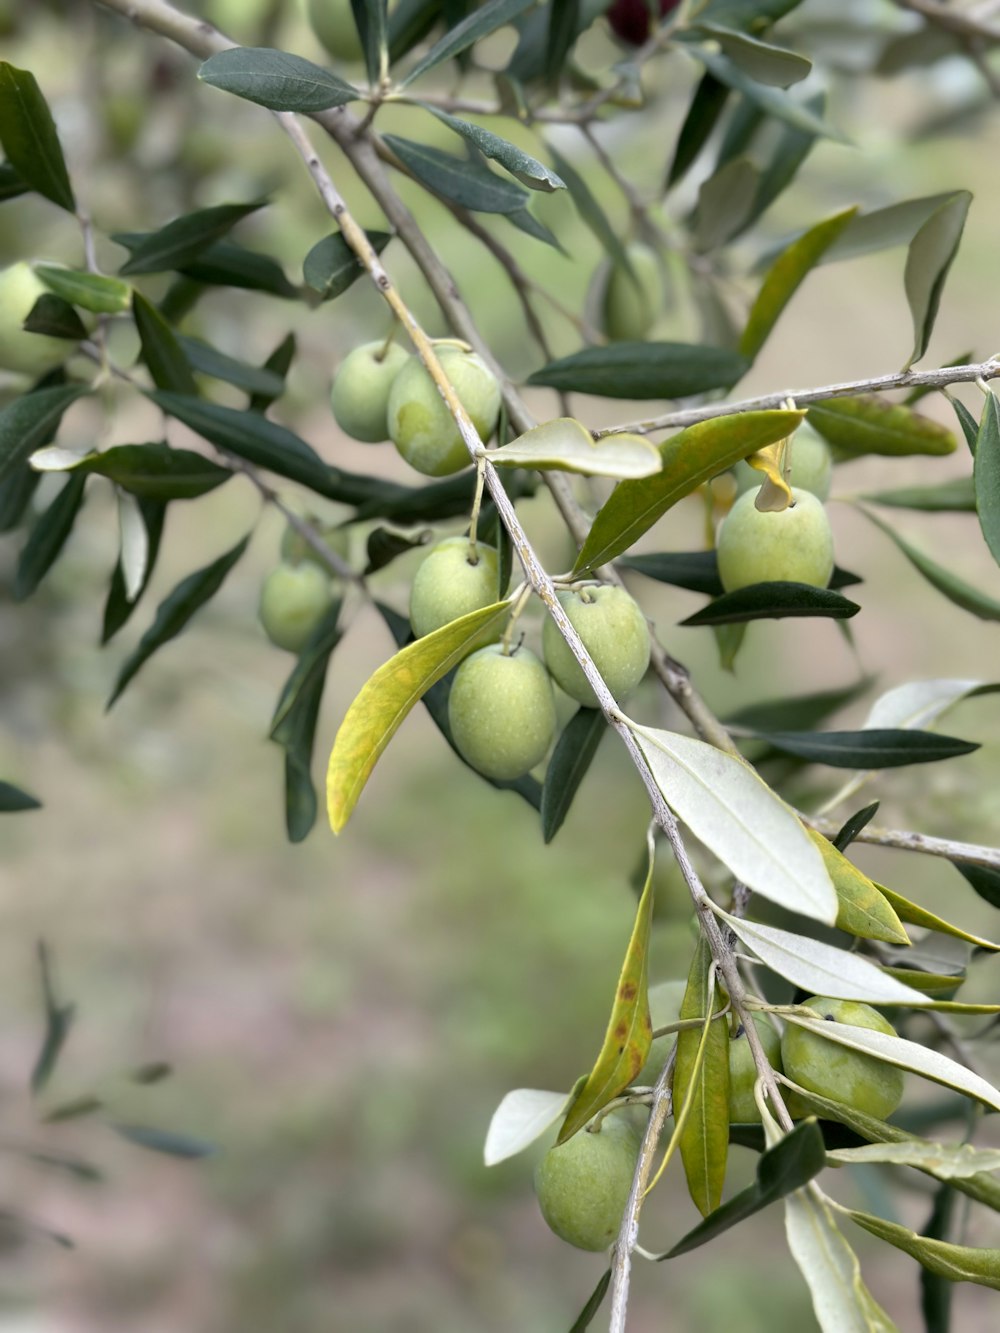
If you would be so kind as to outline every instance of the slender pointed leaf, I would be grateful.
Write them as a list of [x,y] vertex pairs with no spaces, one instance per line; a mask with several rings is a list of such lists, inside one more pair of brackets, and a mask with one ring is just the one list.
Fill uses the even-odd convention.
[[70,535],[83,500],[86,477],[82,475],[69,478],[51,504],[38,518],[19,556],[14,585],[14,600],[23,600],[32,594],[57,559]]
[[740,93],[769,116],[786,123],[794,129],[817,136],[844,142],[843,136],[833,127],[812,111],[809,106],[777,88],[767,86],[756,81],[725,56],[694,45],[686,45],[685,49],[702,64],[715,79],[732,90]]
[[546,146],[560,178],[564,183],[582,220],[597,240],[602,250],[616,268],[621,267],[634,276],[634,271],[628,254],[613,229],[600,203],[577,169],[549,142]]
[[[311,248],[303,262],[303,277],[306,284],[320,295],[324,301],[334,299],[348,289],[366,271],[342,234],[338,232],[324,238]],[[367,231],[366,235],[369,242],[379,255],[392,238],[390,233],[378,231]]]
[[21,396],[0,411],[0,483],[6,482],[33,453],[49,441],[58,427],[63,415],[72,402],[88,392],[87,385],[67,384],[45,389],[40,389]]
[[448,127],[471,143],[487,157],[501,165],[527,188],[548,192],[566,188],[565,184],[557,174],[522,149],[481,126],[460,119],[432,106],[427,106],[429,110]]
[[678,623],[690,627],[739,623],[763,619],[819,617],[843,620],[854,616],[861,610],[860,606],[832,590],[795,582],[767,582],[747,586],[717,597],[705,607]]
[[1000,871],[986,867],[965,863],[958,860],[951,862],[981,898],[992,906],[1000,908]]
[[169,1156],[186,1160],[199,1160],[212,1155],[217,1151],[214,1145],[202,1140],[174,1132],[144,1125],[125,1123],[112,1123],[111,1128],[123,1138],[137,1146]]
[[974,465],[975,504],[984,539],[995,561],[1000,565],[1000,412],[995,395],[991,391],[987,396],[977,437]]
[[23,790],[5,781],[0,781],[0,813],[8,813],[21,812],[41,808],[41,802]]
[[611,1281],[612,1271],[609,1267],[603,1274],[581,1312],[570,1329],[568,1333],[584,1333],[591,1325],[603,1302]]
[[871,686],[873,677],[861,677],[858,681],[844,688],[807,695],[778,698],[748,705],[727,716],[725,720],[727,726],[763,731],[786,728],[809,728],[823,721],[833,713],[855,700]]
[[328,69],[291,53],[270,48],[234,47],[211,56],[198,70],[198,78],[205,83],[271,110],[309,114],[344,105],[358,98],[360,94],[353,86]]
[[839,851],[844,852],[870,822],[879,809],[880,801],[874,801],[858,811],[846,820],[837,834],[832,840],[833,844]]
[[970,452],[975,455],[979,427],[975,418],[966,406],[958,399],[946,393],[956,413]]
[[551,362],[529,376],[527,383],[612,398],[645,399],[675,399],[729,386],[738,381],[750,366],[747,357],[729,350],[705,345],[664,342],[618,342],[609,345],[589,347]]
[[46,100],[33,74],[0,61],[0,141],[10,165],[24,184],[70,213],[75,212],[76,203],[56,127]]
[[280,264],[270,256],[253,251],[229,241],[218,241],[204,250],[194,259],[180,268],[181,274],[201,284],[226,286],[265,293],[284,299],[293,299],[299,296],[299,291],[287,278]]
[[351,0],[351,7],[365,57],[366,68],[370,82],[373,87],[377,86],[383,74],[388,68],[388,29],[387,0]]
[[541,818],[543,837],[546,844],[552,841],[564,821],[581,783],[588,770],[607,727],[603,714],[597,709],[582,708],[572,717],[560,736],[547,767],[542,791]]
[[667,173],[666,190],[672,188],[687,172],[700,153],[710,136],[726,104],[730,91],[729,87],[707,71],[698,84],[677,138],[672,159]]
[[407,75],[401,86],[407,86],[444,61],[455,57],[472,45],[501,27],[510,23],[533,4],[535,0],[487,0],[486,4],[476,10],[463,21],[449,30],[415,66]]
[[922,358],[929,342],[938,311],[945,280],[958,249],[972,197],[968,191],[958,191],[933,212],[916,233],[909,246],[904,276],[904,284],[914,326],[914,346],[905,368]]
[[879,889],[895,910],[900,919],[911,924],[931,930],[963,940],[989,952],[1000,952],[1000,945],[966,931],[948,922],[944,919],[912,902],[893,890],[878,884]]
[[3,161],[0,165],[0,203],[19,197],[30,192],[30,187],[21,177],[9,162]]
[[174,219],[154,232],[146,234],[116,234],[111,238],[129,250],[131,256],[118,272],[122,275],[154,273],[183,268],[203,257],[205,251],[224,236],[242,219],[265,206],[267,200],[259,199],[245,204],[223,204],[195,211]]
[[869,1144],[859,1147],[834,1150],[828,1153],[829,1161],[845,1165],[873,1162],[914,1167],[943,1181],[969,1177],[981,1172],[1000,1172],[1000,1149],[978,1149],[969,1144],[942,1144],[925,1140],[913,1140],[894,1143]]
[[[681,1130],[679,1145],[690,1197],[704,1218],[719,1207],[724,1183],[729,1142],[729,1031],[724,1018],[709,1021],[707,1037],[703,1044],[702,1028],[684,1029],[677,1033],[676,1060],[673,1076],[673,1102],[676,1116],[686,1102],[692,1082],[696,1085],[689,1113]],[[705,1019],[723,1008],[721,992],[712,982],[711,953],[703,937],[695,948],[680,1011],[681,1020]]]
[[689,590],[713,596],[721,596],[723,589],[718,573],[717,553],[713,550],[644,554],[622,557],[620,564],[649,578]]
[[138,505],[140,518],[146,530],[146,554],[145,571],[142,584],[132,597],[128,596],[123,559],[120,554],[113,573],[104,609],[101,640],[102,645],[108,642],[129,620],[149,582],[158,556],[165,518],[167,505],[165,501],[139,498]]
[[524,189],[477,162],[450,154],[434,147],[387,133],[383,140],[411,175],[434,194],[476,212],[508,214],[524,209],[529,197]]
[[724,55],[747,76],[758,84],[785,89],[807,77],[813,66],[809,59],[793,51],[762,41],[743,32],[710,22],[698,22],[697,30],[718,42]]
[[[950,1333],[951,1325],[952,1284],[940,1275],[921,1267],[921,1307],[926,1333]],[[938,1240],[948,1240],[955,1214],[958,1200],[957,1191],[946,1181],[936,1192],[931,1213],[922,1231],[922,1235]]]
[[185,627],[195,613],[212,598],[222,585],[226,577],[244,553],[249,542],[249,534],[229,551],[210,564],[183,579],[159,606],[152,624],[142,637],[137,647],[123,665],[107,705],[110,709],[146,661],[162,646],[178,635]]
[[[144,444],[114,446],[100,453],[82,455],[72,464],[60,463],[58,470],[67,470],[81,476],[93,473],[106,477],[127,491],[142,498],[157,500],[193,499],[208,493],[235,475],[199,453],[184,449],[175,449],[161,441]],[[46,456],[51,451],[43,450],[32,456],[35,466],[47,471]]]
[[129,307],[131,292],[129,285],[116,278],[47,264],[37,264],[34,268],[37,277],[56,295],[76,306],[98,314],[120,314]]
[[141,356],[157,389],[194,397],[198,392],[192,369],[176,335],[160,313],[138,292],[134,292],[132,301],[134,318],[141,345]]
[[[270,371],[281,380],[283,394],[286,379],[297,351],[297,341],[294,333],[288,333],[264,362],[264,368]],[[263,392],[252,395],[249,406],[251,410],[264,413],[275,399],[270,395]]]
[[45,1031],[41,1048],[30,1075],[30,1090],[36,1098],[45,1088],[55,1068],[68,1036],[75,1014],[75,1004],[61,1004],[56,991],[49,951],[43,940],[37,945],[37,955],[45,1013]]
[[890,768],[937,761],[971,753],[981,747],[977,744],[931,732],[912,729],[866,729],[857,731],[823,732],[762,732],[757,735],[775,748],[811,762],[842,768]]
[[920,487],[905,487],[887,491],[865,493],[860,498],[868,502],[895,508],[905,508],[926,512],[976,512],[976,496],[972,477],[959,477],[934,486]]
[[915,1258],[923,1267],[951,1281],[967,1281],[1000,1291],[1000,1249],[976,1248],[958,1245],[920,1235],[908,1228],[875,1216],[852,1209],[847,1211],[852,1220],[865,1230]]
[[869,454],[897,457],[930,455],[940,456],[952,453],[958,447],[953,431],[901,404],[888,403],[875,394],[825,400],[809,405],[808,421],[837,451],[853,457]]
[[373,674],[352,703],[338,731],[329,762],[327,781],[328,811],[332,830],[338,834],[345,826],[376,763],[410,710],[426,691],[501,626],[509,613],[509,602],[502,601],[469,614],[415,641],[401,650]]
[[907,559],[930,584],[956,605],[983,620],[995,621],[1000,620],[1000,603],[984,594],[932,560],[928,556],[905,540],[901,535],[866,508],[859,506],[862,512],[891,539]]
[[276,398],[283,392],[284,382],[281,377],[266,369],[248,364],[224,353],[199,339],[178,335],[178,341],[183,353],[192,369],[207,376],[223,381],[251,395],[261,394]]
[[51,293],[46,293],[38,298],[28,315],[23,321],[22,328],[29,333],[64,339],[68,341],[79,342],[86,337],[87,331],[74,307],[59,297]]

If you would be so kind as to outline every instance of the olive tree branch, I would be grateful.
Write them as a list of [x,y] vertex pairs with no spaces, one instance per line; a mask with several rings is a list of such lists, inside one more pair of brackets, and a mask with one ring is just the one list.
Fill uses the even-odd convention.
[[861,380],[842,382],[813,389],[781,391],[733,402],[719,402],[663,414],[659,416],[600,428],[592,432],[595,438],[623,432],[647,434],[664,429],[681,428],[720,417],[751,411],[778,409],[791,397],[799,407],[827,399],[845,397],[866,393],[880,393],[898,389],[925,388],[940,389],[956,383],[992,380],[1000,376],[1000,354],[982,363],[951,366],[922,371],[908,370]]
[[[937,837],[913,831],[889,829],[868,825],[853,836],[855,842],[905,850],[1000,870],[1000,849]],[[825,836],[833,838],[839,830],[840,824],[836,821],[805,814],[799,814],[804,822]]]
[[1000,44],[1000,26],[967,10],[957,9],[938,0],[895,0],[896,7],[918,14],[932,24],[963,38]]

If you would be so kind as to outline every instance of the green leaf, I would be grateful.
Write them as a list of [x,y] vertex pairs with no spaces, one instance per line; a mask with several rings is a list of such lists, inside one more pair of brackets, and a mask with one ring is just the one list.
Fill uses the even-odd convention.
[[313,113],[344,105],[359,98],[359,93],[354,87],[328,69],[291,53],[269,48],[236,47],[216,53],[199,67],[198,78],[207,84],[274,111]]
[[645,886],[639,902],[634,925],[621,968],[610,1017],[601,1050],[590,1073],[570,1104],[556,1143],[563,1144],[629,1086],[646,1063],[652,1040],[652,1028],[648,996],[648,960],[653,902],[653,859],[651,854]]
[[226,577],[244,553],[249,542],[249,533],[236,546],[213,562],[183,579],[158,607],[153,623],[143,635],[137,647],[123,665],[107,705],[109,710],[147,660],[162,646],[177,636],[186,626],[194,614],[212,598],[221,587]]
[[578,352],[551,362],[528,377],[527,383],[612,398],[645,399],[671,399],[691,396],[711,389],[728,387],[740,379],[750,365],[747,358],[730,350],[703,345],[665,342],[618,342],[610,345],[587,347]]
[[745,587],[719,596],[702,609],[678,623],[685,626],[721,625],[764,619],[819,617],[846,619],[858,614],[860,606],[831,590],[794,582],[766,582]]
[[434,194],[476,212],[510,214],[524,208],[529,197],[526,191],[477,162],[450,154],[436,148],[394,135],[383,135],[384,141],[411,175]]
[[880,891],[893,907],[900,919],[908,923],[967,941],[979,948],[993,952],[1000,951],[1000,945],[965,931],[931,912],[910,901],[893,890],[877,885]]
[[914,347],[904,369],[922,358],[929,342],[939,307],[945,280],[958,249],[972,197],[968,191],[958,191],[937,208],[919,229],[910,244],[904,274],[904,284],[914,326]]
[[378,483],[373,479],[344,472],[326,464],[312,448],[292,432],[252,411],[241,411],[172,392],[154,392],[149,395],[163,410],[218,447],[250,462],[301,484],[321,495],[350,504],[359,504],[378,491]]
[[1000,413],[995,395],[991,391],[987,396],[977,437],[974,464],[974,481],[976,508],[985,541],[995,561],[1000,565]]
[[[338,232],[324,238],[311,248],[303,262],[303,277],[306,284],[320,295],[323,300],[334,299],[348,289],[366,270],[342,234]],[[390,233],[369,230],[366,235],[369,242],[379,255],[392,238]]]
[[1000,908],[1000,871],[986,867],[971,864],[956,860],[952,863],[979,896],[992,906]]
[[255,252],[229,241],[219,241],[202,251],[195,259],[181,267],[179,271],[185,276],[205,285],[219,285],[261,292],[285,299],[293,299],[299,296],[298,289],[289,282],[281,266],[271,256]]
[[88,392],[88,386],[77,384],[68,384],[46,389],[39,389],[18,398],[0,411],[0,483],[6,482],[33,453],[49,441],[58,427],[63,415],[71,403]]
[[[952,1285],[945,1279],[921,1267],[921,1307],[926,1333],[950,1333],[951,1319]],[[951,1185],[945,1181],[936,1192],[931,1213],[922,1231],[922,1235],[939,1240],[947,1240],[952,1226],[958,1200],[957,1193]]]
[[138,499],[139,518],[146,532],[146,560],[142,583],[131,598],[126,584],[123,558],[120,554],[113,573],[104,609],[101,642],[105,644],[127,623],[147,586],[155,566],[159,551],[167,506],[165,501]]
[[656,446],[644,437],[630,434],[607,435],[596,441],[580,422],[563,416],[533,428],[500,448],[488,451],[488,459],[496,466],[526,467],[541,470],[557,470],[586,475],[619,478],[645,477],[661,471],[662,459]]
[[0,484],[0,533],[5,533],[13,530],[19,526],[30,503],[41,477],[25,460],[10,470],[9,474]]
[[857,811],[846,820],[832,841],[834,846],[844,853],[874,817],[881,803],[877,800]]
[[442,62],[453,58],[478,41],[510,22],[533,5],[534,0],[489,0],[463,21],[450,29],[414,67],[399,86],[406,87]]
[[797,130],[816,136],[845,142],[843,136],[802,102],[793,98],[780,89],[763,85],[749,76],[727,57],[710,51],[706,48],[685,44],[685,50],[703,65],[716,80],[734,91],[741,93],[767,115],[785,123]]
[[525,207],[513,211],[503,215],[505,221],[514,226],[525,234],[554,248],[564,255],[568,254],[555,233],[532,214],[529,208]]
[[973,477],[959,477],[929,487],[907,487],[886,491],[863,493],[860,499],[887,507],[906,508],[926,512],[976,512],[976,501]]
[[33,267],[37,277],[56,295],[76,306],[97,314],[117,314],[127,309],[130,303],[131,291],[129,285],[116,278],[70,269],[48,264],[38,264]]
[[667,174],[666,189],[672,188],[687,172],[698,156],[714,129],[729,96],[729,87],[710,73],[706,73],[699,82],[676,140],[673,157]]
[[550,0],[548,7],[548,18],[545,48],[545,76],[550,85],[557,87],[580,29],[581,0]]
[[709,0],[698,5],[697,19],[703,23],[711,23],[756,33],[765,32],[776,22],[801,4],[801,0],[726,0]]
[[505,1095],[491,1118],[484,1146],[484,1164],[488,1167],[497,1164],[519,1153],[540,1137],[563,1113],[568,1102],[585,1080],[584,1075],[569,1094],[529,1088],[515,1089]]
[[805,695],[777,698],[748,705],[725,717],[726,726],[763,731],[789,729],[805,729],[813,727],[866,692],[873,682],[872,677],[863,677],[845,688]]
[[905,1227],[857,1210],[847,1209],[848,1216],[863,1229],[909,1254],[928,1270],[951,1281],[967,1281],[1000,1291],[1000,1249],[981,1249],[958,1245],[920,1235]]
[[634,276],[632,264],[624,247],[614,231],[600,203],[581,174],[576,169],[550,142],[546,147],[560,177],[564,182],[582,220],[597,240],[602,249],[616,267],[621,267]]
[[942,1144],[925,1140],[914,1140],[895,1143],[868,1144],[860,1147],[834,1150],[828,1153],[829,1161],[844,1165],[863,1163],[879,1163],[912,1166],[939,1180],[948,1181],[1000,1170],[1000,1149],[978,1149],[969,1144]]
[[199,339],[178,335],[178,343],[193,370],[232,385],[251,395],[261,394],[276,398],[284,391],[284,378],[266,369],[254,366],[231,357]]
[[957,415],[971,454],[975,454],[979,428],[975,418],[966,406],[958,399],[946,393]]
[[115,446],[103,452],[84,455],[71,465],[64,462],[66,450],[43,450],[33,456],[34,466],[48,471],[47,454],[56,454],[56,466],[51,470],[65,470],[80,474],[96,473],[113,481],[127,491],[140,497],[158,500],[193,499],[210,492],[233,476],[232,472],[194,451],[173,448],[161,441],[144,444]]
[[367,562],[362,574],[366,577],[386,567],[400,556],[426,545],[431,537],[429,530],[424,530],[411,537],[384,527],[376,527],[368,535],[366,541]]
[[79,342],[87,336],[87,331],[74,307],[59,297],[51,293],[45,293],[38,298],[22,325],[27,332]]
[[224,236],[242,219],[266,205],[266,200],[260,199],[249,203],[219,205],[195,211],[178,217],[153,233],[117,233],[111,238],[130,251],[130,257],[120,270],[121,275],[153,273],[185,268],[203,257],[205,251]]
[[723,589],[719,577],[716,551],[712,549],[703,551],[654,553],[622,557],[619,564],[654,580],[711,596],[721,595]]
[[612,1271],[609,1267],[603,1274],[581,1312],[570,1329],[568,1333],[586,1333],[602,1304],[611,1282]]
[[40,808],[42,803],[28,793],[5,781],[0,781],[0,813],[7,813],[22,812]]
[[330,758],[327,779],[328,814],[333,831],[338,834],[344,828],[375,765],[403,720],[423,694],[503,624],[509,612],[509,601],[501,601],[471,613],[419,639],[399,651],[368,680],[351,705],[337,733]]
[[14,598],[19,601],[31,595],[57,559],[69,537],[83,500],[86,477],[82,475],[69,478],[46,510],[38,517],[19,556],[14,585]]
[[76,210],[75,199],[55,124],[47,103],[33,74],[0,61],[0,141],[10,165],[24,184],[70,213]]
[[651,478],[620,483],[599,511],[575,563],[574,574],[597,568],[625,552],[670,508],[716,474],[751,453],[788,436],[804,417],[802,412],[772,411],[739,413],[699,423],[670,437],[659,446],[663,462],[663,470]]
[[877,885],[865,875],[831,842],[814,830],[807,830],[820,852],[838,897],[837,927],[857,937],[881,940],[894,944],[909,945],[910,941],[896,913]]
[[123,1123],[112,1123],[111,1128],[123,1138],[137,1146],[173,1157],[188,1160],[198,1160],[213,1155],[217,1149],[213,1145],[204,1141],[174,1132],[143,1125]]
[[[926,1004],[926,999],[918,991],[900,983],[860,955],[840,949],[811,938],[755,922],[740,920],[720,911],[719,915],[736,935],[773,971],[810,993],[842,999],[860,1000],[872,1004]],[[898,906],[879,884],[880,889],[898,912]],[[827,1027],[842,1026],[830,1023]]]
[[752,361],[757,355],[790,299],[822,255],[842,232],[858,211],[855,206],[817,224],[791,243],[776,259],[767,273],[752,307],[739,344],[739,351]]
[[30,191],[30,187],[18,174],[11,164],[5,161],[0,163],[0,203],[22,196]]
[[812,61],[797,53],[754,38],[743,32],[714,23],[698,21],[695,31],[717,41],[723,53],[735,66],[756,83],[784,89],[806,78],[812,69]]
[[134,292],[132,300],[134,318],[141,345],[141,356],[157,388],[175,393],[196,396],[198,391],[191,367],[178,338],[157,309],[138,292]]
[[439,18],[442,7],[441,0],[399,0],[392,8],[388,18],[388,33],[390,62],[395,63],[427,36]]
[[[700,1063],[697,1058],[704,1034],[700,1028],[686,1028],[677,1033],[676,1056],[672,1087],[675,1118],[679,1114],[693,1082],[695,1087],[691,1108],[680,1134],[679,1146],[691,1200],[704,1217],[719,1207],[724,1183],[729,1143],[729,1031],[724,1019],[711,1020]],[[680,1020],[704,1019],[723,1008],[719,987],[710,984],[712,955],[706,941],[702,937],[695,949],[680,1010]]]
[[535,158],[520,148],[483,127],[457,118],[435,107],[428,105],[427,109],[452,130],[470,142],[484,155],[500,164],[528,188],[548,192],[567,188],[560,177]]
[[947,1000],[953,997],[965,979],[963,974],[938,974],[927,972],[914,968],[887,967],[885,972],[907,985],[911,986],[932,1000]]
[[665,801],[691,832],[742,882],[769,900],[817,920],[833,924],[837,913],[837,898],[821,856],[793,811],[767,786],[750,765],[703,742],[671,732],[650,729],[629,723]]
[[[285,382],[297,351],[297,342],[294,333],[288,333],[264,362],[264,368],[270,371],[279,378],[284,393]],[[275,399],[269,394],[253,394],[249,404],[251,410],[264,413]]]
[[41,1048],[32,1070],[29,1084],[32,1095],[36,1097],[44,1090],[54,1070],[66,1041],[75,1015],[75,1005],[61,1003],[56,992],[49,950],[44,941],[40,941],[37,947],[37,956],[43,997],[45,1017],[45,1031]]
[[809,406],[808,422],[837,450],[854,457],[871,454],[897,457],[919,455],[941,456],[953,453],[957,446],[954,434],[941,425],[901,404],[891,404],[875,394],[825,400]]
[[758,732],[758,737],[780,751],[791,754],[810,762],[841,768],[883,769],[937,761],[970,753],[980,748],[978,744],[928,731],[906,728],[866,728],[854,731],[806,732]]
[[935,562],[922,552],[907,542],[892,528],[863,506],[858,506],[868,519],[884,532],[928,582],[955,604],[981,619],[993,621],[1000,620],[1000,603],[987,596]]
[[384,70],[388,70],[388,29],[387,0],[350,0],[354,19],[365,55],[366,70],[372,87],[377,86]]
[[596,709],[582,708],[572,717],[559,738],[547,767],[542,791],[541,816],[543,839],[546,844],[552,841],[564,821],[581,783],[591,764],[607,726],[603,713]]
[[825,1167],[826,1161],[823,1137],[814,1118],[802,1122],[758,1158],[755,1181],[708,1215],[659,1259],[671,1259],[701,1246],[795,1190],[805,1185]]
[[749,218],[758,191],[760,174],[756,166],[746,157],[737,157],[728,161],[701,184],[693,220],[693,242],[697,252],[706,253],[721,247],[739,231]]
[[869,212],[857,214],[842,234],[825,253],[819,263],[826,264],[853,259],[911,242],[917,232],[936,210],[955,197],[953,191],[909,200]]

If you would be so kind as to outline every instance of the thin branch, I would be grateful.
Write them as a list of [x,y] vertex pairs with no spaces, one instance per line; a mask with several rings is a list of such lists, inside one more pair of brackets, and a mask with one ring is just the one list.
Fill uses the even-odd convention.
[[933,25],[962,37],[1000,44],[1000,26],[991,22],[986,18],[953,7],[938,0],[895,0],[897,7],[920,15]]
[[1000,376],[1000,353],[983,363],[953,366],[924,371],[908,370],[861,380],[842,382],[818,388],[799,390],[785,390],[734,402],[721,402],[668,413],[656,417],[600,428],[593,432],[595,438],[623,432],[647,434],[664,429],[685,427],[716,418],[751,411],[780,409],[789,397],[800,407],[828,399],[917,387],[940,389],[956,383],[992,380]]
[[[889,829],[868,825],[854,836],[856,842],[916,852],[994,869],[1000,870],[1000,849],[942,838],[911,831]],[[800,816],[804,822],[826,836],[833,837],[839,830],[840,822],[804,814]]]

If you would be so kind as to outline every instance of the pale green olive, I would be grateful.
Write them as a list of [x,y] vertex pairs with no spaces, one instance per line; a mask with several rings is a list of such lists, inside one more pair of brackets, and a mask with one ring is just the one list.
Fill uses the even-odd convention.
[[562,1239],[579,1248],[591,1251],[604,1251],[615,1241],[628,1198],[641,1144],[640,1134],[634,1125],[622,1115],[612,1112],[604,1117],[597,1133],[583,1128],[563,1144],[549,1149],[536,1168],[534,1179],[535,1191],[543,1217],[552,1231]]
[[279,647],[298,654],[332,604],[333,596],[329,577],[314,564],[305,562],[295,566],[281,563],[266,577],[261,589],[259,605],[259,619],[269,639]]
[[834,568],[833,542],[829,521],[822,503],[811,493],[792,488],[792,505],[781,511],[760,511],[755,506],[756,490],[746,491],[736,502],[721,526],[717,546],[719,575],[725,591],[729,592],[757,583],[773,581],[792,581],[826,588]]
[[[903,1096],[904,1080],[902,1070],[875,1057],[852,1049],[789,1021],[786,1025],[781,1044],[783,1067],[787,1077],[804,1088],[830,1100],[842,1102],[878,1119],[886,1119],[898,1106]],[[803,1002],[827,1022],[845,1024],[889,1035],[896,1035],[893,1026],[872,1007],[864,1003],[819,997],[812,997]],[[800,1110],[793,1095],[789,1102],[793,1115]]]
[[361,344],[345,357],[334,380],[331,392],[331,404],[334,417],[343,431],[354,439],[368,443],[379,443],[389,439],[387,414],[390,388],[398,373],[411,358],[404,348],[394,343],[386,348],[384,339]]
[[[790,441],[791,457],[790,483],[792,487],[810,492],[823,502],[829,495],[832,473],[832,457],[829,447],[814,429],[803,423],[796,430]],[[734,468],[738,493],[760,486],[765,475],[742,460]]]
[[624,249],[631,264],[632,272],[622,265],[612,264],[607,273],[602,302],[603,330],[611,341],[642,341],[647,337],[659,314],[662,296],[662,278],[659,260],[654,250],[644,243],[632,241]]
[[[758,1074],[748,1038],[741,1025],[729,1043],[729,1118],[732,1123],[760,1123],[761,1116],[754,1094],[754,1088]],[[753,1021],[769,1064],[777,1071],[781,1071],[781,1040],[776,1030],[766,1018],[760,1015],[753,1015]]]
[[410,620],[414,636],[420,637],[464,615],[498,601],[498,554],[494,547],[477,542],[475,561],[470,561],[470,546],[468,536],[453,536],[445,539],[433,547],[418,568],[411,587],[410,602]]
[[524,646],[507,655],[500,644],[489,644],[465,659],[456,671],[449,697],[449,722],[453,740],[463,758],[480,773],[494,780],[511,780],[524,775],[544,759],[554,737],[556,722],[555,706],[549,676],[539,658]]
[[[682,980],[671,980],[658,983],[650,987],[648,994],[652,1027],[654,1031],[677,1022],[686,989],[686,982]],[[651,1086],[656,1083],[676,1042],[676,1033],[666,1033],[653,1039],[645,1064],[633,1081],[637,1086]]]
[[0,370],[6,370],[33,377],[40,377],[64,363],[74,352],[76,346],[72,341],[26,331],[22,326],[38,299],[49,293],[29,264],[23,260],[0,271]]
[[[641,608],[627,592],[612,584],[558,593],[559,601],[616,700],[622,702],[633,693],[648,668],[651,649],[649,629]],[[543,649],[546,665],[560,687],[584,706],[597,707],[596,697],[580,666],[550,616],[543,625]]]
[[306,8],[309,21],[315,35],[325,49],[334,59],[351,62],[363,59],[363,50],[352,10],[351,0],[307,0]]
[[[459,471],[470,463],[470,457],[457,426],[428,372],[416,358],[411,358],[394,379],[389,393],[388,410],[389,435],[401,456],[420,473],[432,476],[443,476]],[[482,440],[487,442],[496,427],[500,405],[500,389],[496,378],[478,355],[454,346],[438,345],[435,350],[442,367]]]

